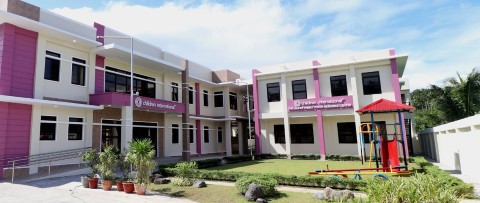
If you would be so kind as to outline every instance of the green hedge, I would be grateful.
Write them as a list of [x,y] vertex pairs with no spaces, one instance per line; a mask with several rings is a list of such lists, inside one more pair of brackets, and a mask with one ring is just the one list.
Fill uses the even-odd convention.
[[427,161],[425,158],[421,157],[413,157],[413,158],[418,165],[422,168],[425,173],[430,174],[438,178],[443,179],[445,180],[448,187],[452,187],[454,189],[457,196],[458,197],[473,198],[474,196],[474,189],[473,185],[465,183],[460,179],[456,177],[450,175],[449,173],[442,170],[438,167]]
[[317,154],[294,154],[296,155],[291,155],[291,159],[304,160],[320,160],[322,158],[321,155]]
[[[297,186],[312,187],[328,187],[340,189],[360,190],[362,188],[366,186],[366,182],[362,180],[358,180],[347,178],[348,179],[330,177],[316,176],[299,176],[291,175],[271,174],[253,173],[243,172],[229,171],[211,170],[207,170],[197,169],[194,175],[194,178],[209,180],[228,181],[235,181],[242,177],[249,176],[258,176],[269,177],[274,179],[281,185]],[[167,175],[172,176],[176,176],[178,171],[174,168],[165,168]]]
[[270,197],[275,195],[276,193],[276,188],[278,184],[278,183],[275,179],[263,176],[244,176],[240,178],[235,182],[235,185],[240,194],[244,194],[246,193],[250,184],[254,183],[258,185],[260,185],[264,192],[265,196],[266,197]]
[[243,162],[252,160],[252,157],[249,155],[240,155],[238,156],[234,156],[224,157],[223,159],[227,164]]

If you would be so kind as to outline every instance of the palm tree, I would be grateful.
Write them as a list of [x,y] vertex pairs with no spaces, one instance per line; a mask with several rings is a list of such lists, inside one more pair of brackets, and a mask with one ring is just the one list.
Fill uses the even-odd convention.
[[447,79],[447,84],[445,89],[454,98],[455,102],[460,104],[462,108],[462,117],[466,117],[474,115],[479,112],[480,108],[480,72],[474,68],[471,73],[468,74],[466,78],[462,78],[457,71],[458,82],[454,77]]

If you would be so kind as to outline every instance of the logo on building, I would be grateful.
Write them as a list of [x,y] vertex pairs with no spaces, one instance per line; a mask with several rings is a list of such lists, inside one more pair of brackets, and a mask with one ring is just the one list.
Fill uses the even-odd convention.
[[138,96],[135,100],[135,104],[137,107],[141,107],[142,105],[142,99],[139,97]]
[[301,105],[301,101],[297,100],[294,101],[294,106],[297,107],[299,107]]

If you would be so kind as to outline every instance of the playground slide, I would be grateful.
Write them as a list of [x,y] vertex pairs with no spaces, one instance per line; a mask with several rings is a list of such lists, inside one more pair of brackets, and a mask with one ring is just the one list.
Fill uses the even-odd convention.
[[[381,154],[382,165],[384,168],[390,168],[390,164],[393,169],[392,170],[396,172],[400,170],[400,169],[394,167],[401,165],[399,160],[397,142],[396,136],[395,134],[393,140],[384,139],[385,136],[381,136],[381,146],[380,150]],[[386,171],[385,169],[383,170]]]

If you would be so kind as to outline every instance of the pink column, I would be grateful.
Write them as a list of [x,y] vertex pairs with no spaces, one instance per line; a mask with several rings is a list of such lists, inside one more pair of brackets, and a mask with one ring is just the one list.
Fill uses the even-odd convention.
[[[104,77],[105,73],[104,70],[101,70],[95,69],[95,94],[103,93],[104,91]],[[104,36],[105,28],[106,27],[96,22],[95,21],[94,26],[96,29],[96,36]],[[104,66],[104,62],[105,58],[103,56],[97,55],[96,54],[95,65],[98,67],[105,68]],[[96,41],[101,43],[104,44],[104,38],[96,38]]]
[[255,146],[256,152],[257,154],[261,154],[262,152],[261,128],[259,116],[260,109],[259,108],[258,89],[258,83],[255,75],[261,72],[253,68],[252,72],[253,82],[253,87],[254,107],[254,111],[255,131],[255,138],[256,148]]
[[[201,141],[202,141],[201,137],[200,120],[197,119],[196,122],[196,151],[198,155],[201,155]],[[200,90],[199,83],[195,83],[195,98],[196,112],[196,116],[200,116],[200,94]]]
[[[322,112],[323,111],[319,110],[316,112],[317,116],[317,129],[319,144],[319,150],[321,155],[325,155],[326,153],[325,146],[325,142],[323,124],[323,119]],[[314,86],[315,92],[315,97],[317,98],[321,98],[320,92],[320,88],[318,70],[317,68],[314,68],[313,71]],[[312,62],[313,66],[317,66],[320,65],[317,60],[313,61]]]
[[[398,74],[398,70],[397,66],[396,59],[390,59],[391,68],[392,74],[392,84],[395,96],[395,101],[398,103],[402,103],[401,97],[400,84]],[[405,155],[408,159],[409,155],[408,148],[408,142],[406,138],[406,136],[405,123],[403,119],[405,114],[401,113],[401,115],[399,119],[402,119],[402,131],[404,136],[402,139],[404,140],[404,144],[406,148],[406,155]],[[395,51],[396,50],[393,49],[389,50],[390,57],[391,56],[395,56]]]

